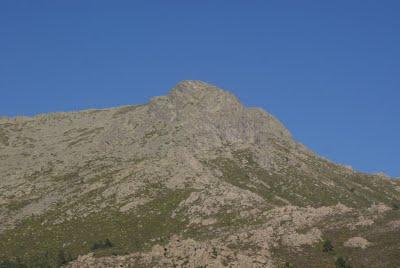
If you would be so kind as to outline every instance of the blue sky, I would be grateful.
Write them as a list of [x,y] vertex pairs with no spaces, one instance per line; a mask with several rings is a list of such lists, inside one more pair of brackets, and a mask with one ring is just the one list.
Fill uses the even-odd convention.
[[400,1],[341,0],[337,1],[286,1],[207,1],[117,1],[91,0],[45,1],[1,0],[0,8],[0,116],[31,115],[40,113],[106,107],[147,102],[152,95],[163,95],[180,80],[195,79],[207,81],[235,93],[246,105],[262,107],[277,116],[290,130],[295,138],[320,154],[335,161],[350,165],[359,170],[371,172],[383,171],[394,176],[400,176],[400,104]]

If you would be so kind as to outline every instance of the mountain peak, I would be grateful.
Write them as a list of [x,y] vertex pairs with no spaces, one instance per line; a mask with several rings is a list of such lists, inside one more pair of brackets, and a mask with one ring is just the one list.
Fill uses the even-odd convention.
[[179,88],[194,89],[199,88],[210,87],[211,85],[203,81],[199,80],[183,80],[179,82],[175,87]]
[[242,107],[242,106],[238,99],[234,95],[215,86],[205,82],[198,80],[184,80],[180,82],[172,89],[168,95],[168,98],[173,102],[179,106],[188,104],[199,105],[209,107],[213,107],[214,109],[218,109],[218,107],[226,106],[235,107]]
[[208,95],[217,95],[226,93],[226,92],[219,88],[215,86],[205,82],[198,80],[182,80],[184,81],[179,82],[171,91],[169,95],[190,95],[194,97],[196,97]]

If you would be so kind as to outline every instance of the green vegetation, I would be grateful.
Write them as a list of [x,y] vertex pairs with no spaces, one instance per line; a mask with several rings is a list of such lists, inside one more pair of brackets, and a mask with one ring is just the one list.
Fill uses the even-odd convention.
[[322,245],[322,251],[325,252],[329,252],[333,251],[334,248],[330,240],[324,240],[323,244]]
[[349,264],[347,259],[348,258],[341,257],[337,258],[337,259],[335,263],[335,267],[338,268],[351,268],[350,264]]
[[296,266],[294,266],[289,262],[285,262],[283,263],[278,265],[278,268],[293,268]]
[[[275,197],[282,197],[293,205],[304,206],[314,206],[314,207],[335,205],[341,203],[350,207],[364,208],[376,203],[382,202],[390,205],[394,203],[400,203],[399,193],[395,191],[390,183],[375,177],[363,173],[351,174],[345,172],[341,173],[341,168],[323,159],[310,156],[307,160],[302,160],[307,165],[308,169],[304,171],[296,166],[291,166],[286,164],[287,160],[284,153],[284,148],[282,152],[275,152],[278,156],[276,160],[278,164],[282,164],[279,171],[271,172],[264,169],[255,161],[255,157],[250,150],[241,150],[233,153],[234,159],[220,157],[212,161],[206,162],[205,164],[222,172],[221,180],[222,179],[236,186],[253,192],[264,198],[270,203],[276,205],[285,205],[283,200]],[[314,190],[318,187],[318,191]]]
[[[342,267],[337,265],[343,265],[342,261],[335,263],[341,256],[345,261],[346,268],[353,267],[400,267],[400,259],[398,256],[398,241],[400,241],[400,232],[396,229],[387,228],[389,223],[400,219],[400,210],[394,210],[388,212],[383,216],[375,220],[375,225],[360,227],[355,230],[341,227],[348,223],[357,221],[357,215],[350,215],[344,218],[340,216],[335,216],[325,220],[315,227],[319,228],[323,233],[325,237],[331,238],[330,244],[334,246],[333,251],[328,252],[324,252],[324,241],[314,246],[303,246],[300,252],[281,247],[273,249],[276,257],[282,260],[289,262],[295,267],[313,267],[317,268],[328,267]],[[349,239],[356,236],[364,237],[372,244],[365,249],[344,247],[344,243]]]
[[16,262],[12,261],[0,261],[0,268],[27,268],[27,266],[23,264],[19,263],[15,261]]
[[6,131],[0,128],[0,145],[3,145],[8,146],[9,144],[9,139],[7,135],[6,136]]
[[12,211],[21,209],[22,208],[31,203],[32,203],[33,200],[30,200],[26,199],[24,200],[20,200],[12,202],[11,201],[8,205],[7,203],[7,208]]
[[113,245],[109,239],[107,238],[106,240],[102,241],[95,242],[91,247],[91,251],[92,250],[104,249],[113,247]]
[[56,261],[56,265],[59,266],[60,266],[64,265],[73,260],[73,258],[69,255],[64,252],[64,250],[60,249],[62,250],[59,250]]
[[258,165],[254,160],[251,152],[244,150],[243,151],[239,151],[234,154],[235,160],[224,158],[217,158],[216,160],[205,163],[210,166],[219,170],[223,173],[221,178],[226,181],[236,186],[256,193],[270,202],[268,203],[274,203],[277,205],[284,205],[283,202],[275,199],[275,195],[280,193],[284,197],[284,189],[277,184],[286,178],[276,174],[270,174],[265,170],[258,166]]
[[[188,197],[190,191],[169,191],[165,189],[157,198],[129,213],[122,213],[115,209],[106,209],[102,212],[94,213],[82,218],[76,218],[57,224],[51,224],[52,220],[56,219],[57,212],[49,213],[40,217],[33,217],[23,222],[14,229],[0,235],[0,260],[4,263],[16,263],[18,257],[21,264],[25,264],[29,267],[48,267],[59,267],[61,262],[65,262],[80,255],[94,251],[97,256],[116,254],[125,254],[131,252],[150,248],[153,244],[166,242],[170,236],[183,230],[185,220],[178,216],[173,218],[171,216],[172,212],[182,200]],[[39,261],[43,262],[39,266],[35,264]]]
[[47,268],[60,267],[64,265],[73,260],[70,256],[66,255],[65,254],[63,250],[60,250],[57,256],[51,256],[48,254],[44,254],[36,259],[32,259],[27,262],[23,262],[20,258],[16,258],[15,260],[7,260],[1,261],[0,259],[0,268]]

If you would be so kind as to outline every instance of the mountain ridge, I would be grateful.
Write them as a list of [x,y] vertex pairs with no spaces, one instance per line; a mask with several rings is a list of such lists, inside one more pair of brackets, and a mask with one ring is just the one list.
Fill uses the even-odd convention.
[[[260,107],[244,107],[243,105],[236,96],[228,91],[219,88],[201,80],[182,80],[173,87],[166,95],[153,97],[147,103],[139,104],[130,104],[113,107],[97,108],[89,108],[80,110],[64,111],[41,113],[33,115],[0,116],[0,124],[37,120],[50,117],[61,117],[66,115],[70,115],[84,113],[91,113],[103,111],[121,110],[128,109],[139,106],[148,105],[154,102],[173,96],[175,91],[179,91],[187,95],[190,92],[186,92],[188,89],[200,91],[205,89],[211,91],[218,92],[222,95],[226,95],[233,99],[236,103],[247,110],[253,110],[257,113],[261,114],[265,114],[275,120],[280,127],[292,138],[292,136],[288,129],[274,116]],[[366,174],[377,175],[383,175],[382,172],[371,173],[362,171],[357,171],[357,172]],[[317,155],[318,153],[305,146],[298,141],[295,141],[300,145],[304,146],[305,149]],[[354,169],[347,164],[337,163],[335,164],[352,169]],[[336,162],[325,156],[318,156],[334,163]],[[384,176],[393,179],[399,179],[395,176],[391,176],[385,173]],[[192,91],[192,95],[196,92]]]
[[[290,132],[273,116],[258,108],[245,108],[233,94],[201,81],[186,80],[179,83],[165,96],[153,98],[147,104],[77,112],[66,112],[0,121],[0,260],[21,258],[26,263],[31,264],[40,259],[46,259],[51,268],[60,266],[59,251],[75,260],[66,265],[72,267],[128,266],[161,267],[208,265],[212,267],[276,267],[287,262],[302,267],[311,260],[319,265],[332,263],[334,256],[318,253],[318,248],[324,239],[335,238],[336,254],[348,254],[347,246],[362,243],[366,245],[364,249],[351,251],[353,264],[365,265],[361,255],[376,253],[382,245],[393,249],[385,253],[390,264],[398,264],[397,260],[391,257],[397,244],[388,238],[381,238],[383,232],[397,238],[396,227],[387,227],[399,218],[400,183],[381,176],[361,173],[323,159],[292,138]],[[374,258],[372,267],[382,267],[380,258]],[[299,257],[298,252],[307,251],[309,257]],[[197,255],[195,248],[200,248],[204,255]]]

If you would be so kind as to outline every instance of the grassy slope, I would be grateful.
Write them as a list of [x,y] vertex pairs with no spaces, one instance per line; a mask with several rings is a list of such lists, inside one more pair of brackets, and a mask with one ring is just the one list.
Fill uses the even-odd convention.
[[155,243],[161,243],[168,240],[169,236],[183,229],[184,220],[179,217],[172,218],[171,213],[181,201],[188,197],[189,191],[171,191],[129,213],[121,213],[116,210],[106,209],[99,213],[92,214],[84,218],[79,218],[55,225],[45,224],[48,220],[53,218],[56,212],[49,213],[40,217],[30,219],[23,222],[19,226],[0,235],[0,260],[18,260],[31,266],[41,260],[53,267],[58,265],[60,250],[67,256],[75,257],[93,251],[91,248],[96,242],[108,239],[112,242],[113,247],[94,251],[97,255],[124,254],[137,250],[141,250],[149,247]]
[[[306,206],[310,205],[314,207],[334,205],[340,202],[350,207],[360,208],[364,208],[368,207],[374,203],[386,203],[389,207],[400,203],[400,195],[388,181],[370,175],[358,173],[354,173],[350,175],[339,171],[338,167],[329,162],[318,158],[311,158],[307,160],[307,166],[311,168],[313,174],[309,174],[293,167],[288,167],[282,170],[278,173],[270,173],[259,166],[256,162],[252,153],[247,150],[239,151],[234,154],[234,159],[222,158],[218,158],[207,163],[211,167],[222,171],[222,179],[234,185],[256,193],[269,201],[278,205],[285,204],[274,196],[278,196],[288,200],[291,204],[301,206]],[[322,181],[328,182],[332,185],[323,184]]]

